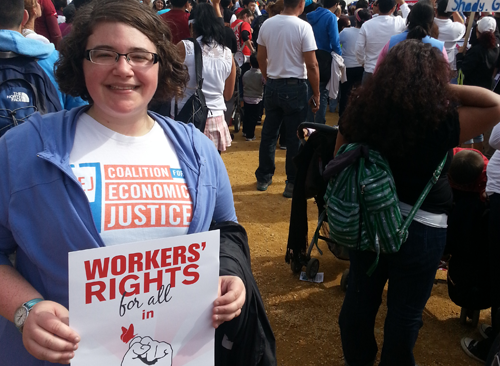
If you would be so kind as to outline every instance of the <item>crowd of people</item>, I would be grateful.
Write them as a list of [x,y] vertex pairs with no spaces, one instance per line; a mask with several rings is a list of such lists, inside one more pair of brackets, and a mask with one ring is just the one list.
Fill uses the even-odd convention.
[[[379,366],[415,366],[413,351],[439,263],[466,236],[470,226],[452,224],[468,218],[463,198],[488,209],[489,217],[479,222],[488,230],[484,238],[488,264],[484,294],[491,309],[491,324],[480,324],[483,340],[461,339],[461,346],[468,356],[490,366],[500,348],[500,225],[500,127],[500,100],[497,75],[500,71],[500,14],[447,12],[448,0],[422,0],[410,5],[403,0],[361,0],[347,5],[344,0],[141,0],[4,0],[0,9],[0,78],[0,146],[0,350],[3,364],[32,366],[71,362],[81,338],[68,324],[68,252],[138,241],[208,231],[215,225],[237,223],[230,180],[220,155],[230,147],[237,129],[230,130],[237,113],[242,115],[244,140],[259,143],[259,162],[255,172],[257,191],[266,191],[273,181],[276,148],[286,149],[284,198],[294,198],[297,169],[293,161],[301,149],[297,130],[303,121],[325,124],[328,105],[334,111],[338,103],[339,129],[334,152],[347,143],[362,143],[380,152],[390,164],[403,216],[408,215],[439,163],[444,160],[444,169],[412,220],[408,238],[396,254],[349,250],[350,272],[345,300],[338,318],[345,366],[368,366],[376,364],[378,349],[374,334],[375,320],[387,282],[387,314]],[[106,164],[167,165],[183,171],[181,183],[189,193],[189,225],[166,224],[106,231],[103,203],[92,200],[82,189],[82,167],[91,165],[101,170]],[[224,271],[222,262],[218,298],[214,300],[215,365],[277,365],[274,337],[264,311],[256,311],[250,304],[261,301],[259,292],[248,277]],[[176,120],[184,111],[203,119],[201,126]],[[462,42],[471,16],[470,40]],[[377,256],[378,265],[372,274],[366,274]],[[256,126],[262,124],[261,135],[256,134]],[[234,346],[227,348],[228,337]]]

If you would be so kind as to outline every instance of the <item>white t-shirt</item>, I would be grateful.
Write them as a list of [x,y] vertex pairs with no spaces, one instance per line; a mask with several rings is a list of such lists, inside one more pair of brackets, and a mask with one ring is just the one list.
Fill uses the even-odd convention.
[[450,19],[441,19],[435,18],[434,21],[437,26],[438,26],[439,30],[438,40],[445,42],[445,48],[447,52],[448,58],[449,63],[452,70],[456,70],[456,62],[455,58],[457,51],[456,46],[458,41],[464,37],[466,30],[466,26],[458,22],[454,22]]
[[192,203],[175,150],[161,127],[156,123],[146,135],[139,137],[126,136],[113,131],[102,125],[86,114],[82,114],[77,123],[75,141],[70,154],[70,163],[76,178],[80,181],[89,201],[94,222],[106,246],[145,240],[182,235],[187,233],[191,219]]
[[32,30],[26,28],[22,30],[22,35],[26,38],[37,40],[45,44],[50,44],[50,41],[45,37],[36,33]]
[[235,14],[232,14],[231,18],[230,19],[230,27],[237,19],[237,18]]
[[377,17],[367,21],[362,26],[357,39],[356,50],[356,56],[359,63],[364,66],[365,72],[372,73],[374,72],[377,60],[380,53],[392,36],[403,32],[406,28],[406,19],[410,11],[408,6],[406,3],[401,6],[403,17],[388,15],[380,15]]
[[277,15],[264,22],[260,30],[257,42],[259,45],[266,46],[268,63],[267,68],[267,76],[272,79],[292,78],[307,79],[307,72],[304,60],[303,53],[316,50],[317,48],[312,28],[310,24],[295,16],[283,15]]
[[342,55],[346,68],[362,67],[362,65],[357,60],[355,51],[356,47],[356,43],[359,33],[360,29],[353,27],[349,27],[343,29],[339,36],[340,43],[342,48]]
[[[209,117],[218,116],[223,115],[226,107],[223,95],[226,79],[230,76],[232,65],[232,54],[230,49],[224,46],[215,44],[207,45],[201,43],[201,37],[197,38],[202,50],[203,67],[202,71],[203,79],[203,84],[202,89],[205,96],[207,106],[209,109]],[[196,89],[196,75],[194,45],[191,41],[183,40],[186,52],[184,63],[188,67],[189,78],[184,95],[183,99],[177,102],[179,113],[186,102]],[[171,111],[172,117],[175,112],[175,101],[172,101]]]

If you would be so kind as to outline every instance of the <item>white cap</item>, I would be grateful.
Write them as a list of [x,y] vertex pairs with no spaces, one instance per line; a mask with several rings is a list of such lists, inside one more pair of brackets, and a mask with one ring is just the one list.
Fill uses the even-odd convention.
[[487,32],[494,32],[497,26],[496,22],[494,18],[490,16],[488,16],[479,20],[477,24],[477,29],[480,33]]

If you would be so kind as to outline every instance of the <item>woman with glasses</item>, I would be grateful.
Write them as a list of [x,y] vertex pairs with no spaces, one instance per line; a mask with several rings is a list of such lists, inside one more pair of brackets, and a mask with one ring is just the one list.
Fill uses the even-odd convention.
[[[0,141],[0,352],[3,366],[34,366],[70,362],[80,340],[79,335],[68,326],[68,252],[165,237],[208,231],[212,222],[237,221],[229,179],[223,163],[212,142],[191,125],[176,122],[147,111],[148,105],[152,99],[163,101],[181,94],[187,79],[187,72],[173,45],[168,27],[159,21],[154,11],[134,0],[100,0],[80,9],[75,19],[73,29],[63,44],[56,74],[61,90],[69,95],[83,97],[90,105],[43,116],[36,114],[26,122],[8,132]],[[163,171],[163,178],[175,181],[183,195],[183,209],[172,219],[170,211],[152,213],[152,209],[142,210],[139,202],[133,211],[117,210],[108,201],[109,175],[116,171],[132,170],[146,176],[152,171]],[[215,328],[239,315],[245,301],[246,287],[238,276],[220,276],[220,287],[212,321]],[[17,257],[15,268],[11,265],[9,258],[15,252]],[[116,220],[110,215],[110,211],[116,212]],[[127,205],[134,199],[130,193]]]

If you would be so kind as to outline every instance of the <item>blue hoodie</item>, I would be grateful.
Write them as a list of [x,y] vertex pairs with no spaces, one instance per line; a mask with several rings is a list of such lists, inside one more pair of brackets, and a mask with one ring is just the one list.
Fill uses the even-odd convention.
[[[22,125],[8,131],[0,140],[0,265],[10,265],[8,255],[17,250],[16,269],[47,300],[51,300],[68,307],[68,252],[103,247],[103,242],[94,223],[89,202],[82,187],[69,165],[69,157],[73,145],[78,118],[88,108],[82,107],[67,111],[47,114],[43,116],[37,113]],[[223,161],[210,140],[190,124],[188,125],[151,113],[151,115],[164,130],[174,147],[193,202],[192,218],[187,234],[208,231],[212,221],[237,221],[230,182]],[[48,366],[52,363],[37,360],[27,352],[22,343],[22,336],[13,323],[0,316],[0,353],[2,366]]]
[[339,55],[343,55],[340,46],[337,18],[332,12],[324,8],[319,7],[314,11],[307,14],[307,19],[311,26],[312,26],[316,42],[318,49],[326,51],[331,53],[333,51]]
[[55,80],[54,71],[54,65],[59,57],[59,53],[55,49],[54,44],[45,44],[37,40],[26,38],[20,33],[15,31],[0,29],[0,51],[7,51],[14,52],[18,54],[33,57],[37,59],[38,63],[48,76],[54,85],[58,94],[61,105],[63,108],[69,110],[76,107],[88,104],[79,97],[74,97],[61,93],[58,85]]

